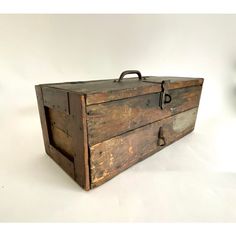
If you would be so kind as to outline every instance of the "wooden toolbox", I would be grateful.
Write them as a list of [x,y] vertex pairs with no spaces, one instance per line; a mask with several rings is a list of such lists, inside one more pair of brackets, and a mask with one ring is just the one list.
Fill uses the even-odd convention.
[[[122,73],[119,79],[59,83],[35,85],[46,153],[83,188],[88,190],[102,184],[131,166],[153,154],[194,130],[203,82],[202,78],[163,77],[147,76],[142,76],[139,71],[131,70]],[[125,78],[126,74],[136,74],[137,77]]]

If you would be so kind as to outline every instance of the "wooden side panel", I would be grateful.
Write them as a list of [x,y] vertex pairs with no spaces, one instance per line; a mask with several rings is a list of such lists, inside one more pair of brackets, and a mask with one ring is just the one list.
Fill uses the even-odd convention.
[[50,152],[49,154],[52,159],[63,169],[66,173],[74,179],[74,163],[70,160],[54,147],[51,144],[49,147]]
[[51,136],[50,138],[51,133],[51,129],[50,122],[48,119],[46,111],[44,104],[43,94],[42,89],[40,85],[35,86],[37,98],[39,111],[41,123],[43,134],[44,143],[46,152],[63,170],[73,178],[74,178],[74,163],[61,153],[61,152],[51,145]]
[[80,186],[86,190],[90,190],[89,162],[88,164],[88,149],[87,134],[86,113],[85,100],[84,96],[77,93],[71,92],[69,93],[70,109],[72,120],[72,135],[73,139],[72,143],[74,152],[75,177],[75,179]]
[[160,93],[156,93],[119,100],[95,105],[91,105],[87,107],[87,112],[89,140],[89,145],[93,145],[100,142],[128,131],[170,116],[198,106],[201,92],[201,86],[194,86],[185,88],[170,90],[169,93],[173,100],[162,110],[159,105],[160,97]]
[[72,142],[72,128],[71,119],[70,115],[65,114],[67,113],[57,111],[53,109],[46,107],[45,108],[48,125],[50,143],[61,152],[68,158],[72,161],[73,161],[73,156],[74,154]]
[[194,127],[197,114],[197,108],[194,108],[157,122],[145,126],[126,133],[90,147],[91,158],[90,156],[91,180],[91,187],[95,187],[105,182],[129,167],[142,160],[165,147],[166,146],[158,146],[158,135],[160,127],[162,127],[166,145],[170,144],[192,131]]
[[61,130],[54,126],[51,126],[51,137],[52,145],[60,151],[69,159],[72,161],[73,161],[74,157],[73,158],[74,152],[72,142],[72,137]]
[[61,130],[65,133],[71,136],[72,136],[72,127],[71,116],[63,112],[55,111],[57,110],[48,108],[48,117],[51,122],[51,124]]
[[68,98],[68,92],[64,90],[54,88],[50,87],[43,87],[42,89],[44,105],[51,108],[55,109],[55,110],[69,114],[70,113],[69,109]]
[[40,118],[42,130],[44,143],[45,149],[47,154],[50,154],[49,144],[49,134],[48,130],[46,117],[44,105],[42,89],[40,85],[36,85],[35,87],[37,99],[38,107]]

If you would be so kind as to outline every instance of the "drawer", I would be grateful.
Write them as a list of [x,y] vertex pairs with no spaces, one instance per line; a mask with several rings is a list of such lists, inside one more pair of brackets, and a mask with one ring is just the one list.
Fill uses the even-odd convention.
[[90,148],[90,173],[91,187],[95,187],[105,182],[129,167],[153,154],[168,145],[179,139],[193,130],[195,124],[197,113],[197,108],[193,108],[182,113],[176,115],[153,123],[131,131],[121,135],[97,144],[91,147]]
[[192,86],[168,91],[172,99],[170,103],[166,104],[165,108],[161,109],[159,105],[160,99],[160,93],[155,93],[118,100],[87,106],[87,119],[88,131],[89,145],[91,146],[95,144],[129,131],[148,124],[168,117],[184,111],[198,106],[201,92],[201,86]]

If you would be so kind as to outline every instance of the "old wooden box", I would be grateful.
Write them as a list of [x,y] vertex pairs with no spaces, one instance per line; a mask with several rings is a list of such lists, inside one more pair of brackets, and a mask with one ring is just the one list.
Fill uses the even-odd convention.
[[[102,184],[129,167],[153,154],[189,133],[194,129],[203,82],[203,78],[162,77],[144,76],[138,71],[124,71],[119,79],[88,81],[35,85],[46,153],[84,189],[88,190]],[[127,78],[126,74],[136,74],[138,77]]]

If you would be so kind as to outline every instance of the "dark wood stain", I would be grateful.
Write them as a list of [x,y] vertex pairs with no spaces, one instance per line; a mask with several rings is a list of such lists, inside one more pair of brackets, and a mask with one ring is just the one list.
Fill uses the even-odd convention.
[[100,103],[127,98],[130,97],[143,95],[153,93],[157,93],[161,91],[161,82],[164,80],[170,80],[171,82],[169,88],[169,90],[181,88],[186,87],[196,86],[200,86],[204,83],[202,78],[170,77],[166,77],[146,76],[146,81],[139,81],[138,78],[126,78],[125,81],[119,82],[121,83],[114,82],[114,79],[103,80],[89,81],[68,82],[66,83],[50,84],[44,85],[50,88],[55,88],[59,89],[63,91],[72,91],[81,94],[86,94],[86,105],[98,104]]
[[63,112],[69,114],[68,94],[68,93],[69,92],[58,89],[49,87],[42,87],[42,91],[43,95],[44,106],[46,106],[56,110],[57,111]]
[[[199,78],[167,77],[146,76],[144,81],[136,78],[126,78],[119,83],[112,80],[68,82],[64,83],[37,85],[35,86],[42,129],[45,149],[47,154],[68,174],[84,189],[88,190],[104,183],[131,166],[162,149],[192,131],[194,127],[202,89],[203,79]],[[162,80],[170,80],[167,89],[172,98],[171,103],[167,104],[164,109],[160,109],[159,105]]]
[[73,161],[74,157],[73,158],[74,152],[73,148],[74,149],[72,145],[72,137],[61,130],[54,126],[51,126],[51,130],[52,140],[51,140],[54,147],[61,151],[63,154]]
[[72,125],[72,121],[71,116],[66,113],[57,111],[57,110],[48,108],[48,117],[50,121],[51,125],[52,125],[57,128],[61,130],[65,133],[71,136],[72,136],[72,129],[73,129]]
[[161,126],[162,128],[166,143],[166,145],[170,144],[192,131],[194,128],[197,112],[197,108],[192,109],[157,122],[145,126],[126,133],[95,145],[90,148],[91,158],[90,156],[91,176],[91,183],[93,188],[105,182],[129,167],[165,147],[165,146],[158,146],[158,133]]
[[184,111],[194,107],[198,106],[201,92],[201,86],[193,86],[195,87],[190,87],[173,90],[169,92],[172,98],[172,102],[166,105],[165,109],[163,111],[159,106],[160,93],[149,94],[105,103],[100,104],[96,105],[91,105],[87,107],[87,116],[89,139],[89,144],[92,145],[123,133],[128,131],[139,127]]
[[51,145],[49,145],[49,149],[50,151],[49,156],[64,170],[68,175],[74,179],[74,163],[65,156],[58,150],[53,146]]
[[43,98],[42,87],[41,85],[36,85],[35,87],[37,98],[41,124],[42,127],[44,144],[46,152],[64,171],[74,179],[74,163],[70,160],[62,153],[54,147],[51,143],[50,139],[51,131],[50,126],[50,122],[47,115],[47,107],[44,106],[44,102]]
[[80,186],[86,190],[90,190],[89,164],[87,136],[86,110],[84,96],[79,94],[73,92],[69,94],[70,108],[72,118],[73,130],[72,135],[73,139],[72,142],[74,153],[74,161],[75,175],[75,179],[79,184]]

